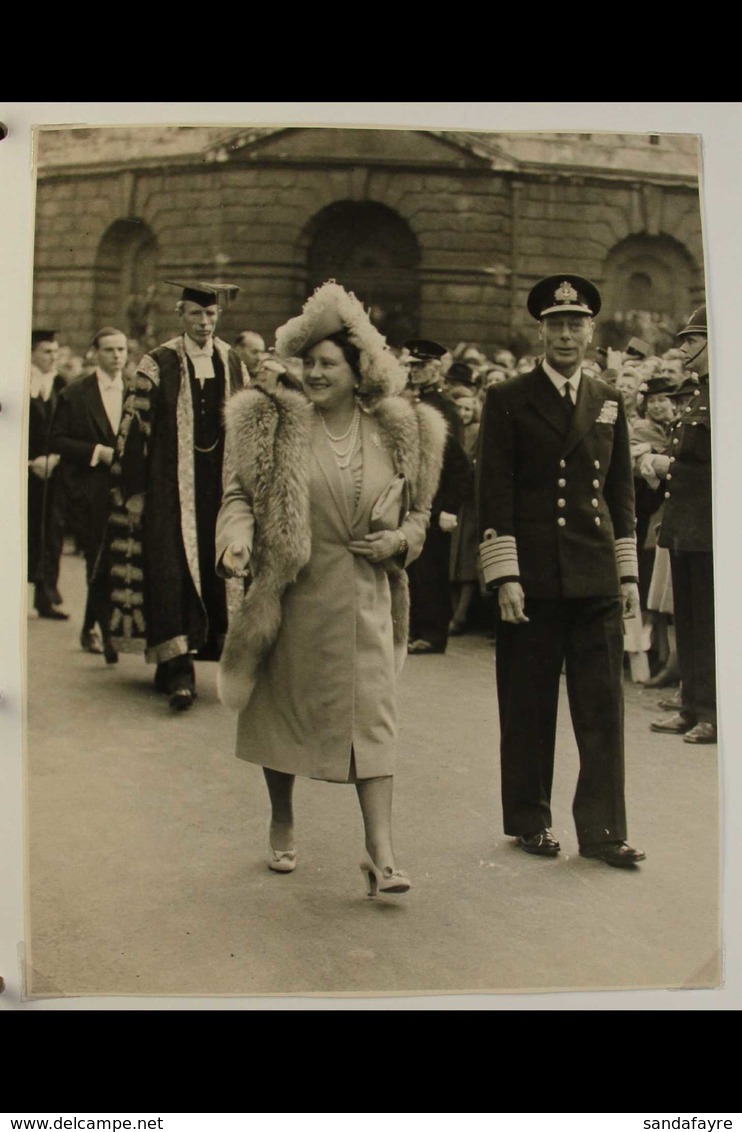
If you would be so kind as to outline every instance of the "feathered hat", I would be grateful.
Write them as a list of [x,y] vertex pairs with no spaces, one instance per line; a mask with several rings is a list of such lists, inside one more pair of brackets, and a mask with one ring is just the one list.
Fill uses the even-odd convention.
[[334,280],[329,280],[318,287],[305,303],[301,315],[293,318],[276,330],[276,353],[283,358],[302,356],[310,347],[340,331],[345,330],[351,343],[358,348],[360,355],[359,367],[361,378],[358,391],[365,399],[372,400],[401,393],[406,383],[405,371],[389,348],[384,337],[373,325],[359,300]]

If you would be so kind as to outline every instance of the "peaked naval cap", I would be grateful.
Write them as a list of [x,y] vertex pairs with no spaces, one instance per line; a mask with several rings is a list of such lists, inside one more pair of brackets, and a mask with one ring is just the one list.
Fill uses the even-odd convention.
[[588,280],[578,275],[562,273],[544,278],[534,285],[528,295],[527,306],[529,312],[537,321],[552,313],[572,312],[594,317],[599,313],[601,306],[601,298],[597,287]]

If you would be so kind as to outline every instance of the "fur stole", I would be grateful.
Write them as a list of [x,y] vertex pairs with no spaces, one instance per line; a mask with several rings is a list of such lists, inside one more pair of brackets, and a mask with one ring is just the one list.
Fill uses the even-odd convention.
[[[287,390],[268,395],[254,388],[237,393],[226,405],[227,459],[252,503],[256,530],[251,562],[252,581],[242,602],[232,615],[219,667],[218,690],[222,703],[233,711],[244,710],[250,699],[261,666],[273,647],[280,627],[282,595],[310,559],[311,547],[308,488],[312,407],[301,394]],[[408,479],[414,510],[429,510],[439,480],[447,425],[438,411],[421,404],[414,405],[399,396],[379,400],[371,412],[396,470]],[[407,574],[401,567],[389,571],[395,648],[399,660],[406,654],[409,613]]]

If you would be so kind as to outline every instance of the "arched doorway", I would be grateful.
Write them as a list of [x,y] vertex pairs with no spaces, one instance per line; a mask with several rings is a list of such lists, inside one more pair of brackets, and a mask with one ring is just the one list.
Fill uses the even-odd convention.
[[702,275],[684,246],[668,236],[633,235],[614,247],[607,257],[603,288],[603,305],[599,324],[602,345],[623,347],[634,334],[647,342],[654,352],[662,352],[670,346],[679,325],[695,304]]
[[157,310],[154,296],[157,258],[157,240],[147,224],[137,218],[115,221],[103,235],[97,253],[95,275],[95,327],[111,324],[120,326],[127,336],[139,340],[142,346],[150,347],[157,342]]
[[304,233],[307,250],[308,292],[332,277],[354,293],[370,311],[372,319],[391,344],[397,346],[417,333],[419,313],[419,288],[418,273],[420,253],[416,238],[407,223],[392,209],[374,202],[339,201],[327,206],[311,220]]

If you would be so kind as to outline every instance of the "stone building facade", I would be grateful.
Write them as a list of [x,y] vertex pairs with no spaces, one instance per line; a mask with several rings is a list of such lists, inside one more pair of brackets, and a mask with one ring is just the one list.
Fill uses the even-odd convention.
[[525,351],[535,336],[524,303],[531,284],[547,273],[571,270],[590,276],[603,291],[602,343],[621,344],[629,332],[665,325],[672,330],[705,295],[696,138],[684,135],[497,134],[326,128],[230,129],[207,127],[43,130],[38,137],[34,325],[58,327],[61,340],[82,351],[97,327],[112,323],[141,339],[160,342],[175,330],[173,310],[176,293],[161,283],[166,278],[196,278],[237,282],[243,290],[221,325],[227,339],[246,328],[256,329],[272,344],[275,327],[295,313],[313,287],[331,276],[358,293],[392,343],[417,334],[452,346],[461,340],[476,340],[486,351],[506,344]]

